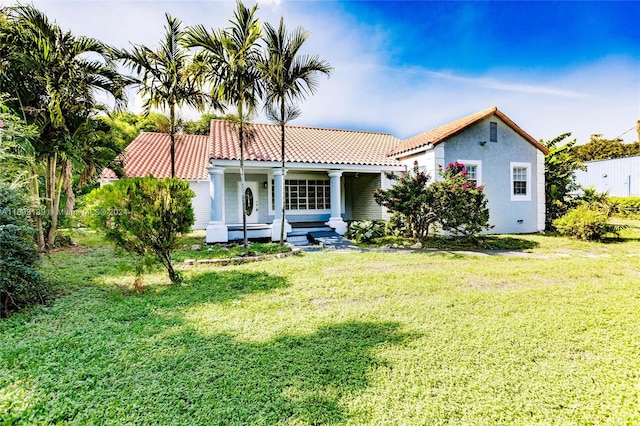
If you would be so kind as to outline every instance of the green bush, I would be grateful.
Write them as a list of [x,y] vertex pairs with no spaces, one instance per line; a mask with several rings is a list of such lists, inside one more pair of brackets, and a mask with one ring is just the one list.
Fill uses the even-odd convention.
[[463,164],[456,162],[447,165],[446,170],[440,170],[440,175],[442,179],[432,184],[430,188],[432,195],[432,207],[437,217],[436,222],[441,229],[454,235],[460,235],[468,238],[484,230],[488,230],[492,227],[489,223],[489,211],[483,185],[476,186],[474,182],[467,179],[467,174]]
[[354,221],[350,222],[346,235],[347,238],[354,240],[358,243],[366,243],[378,238],[385,236],[385,231],[386,225],[384,221],[378,220],[373,221],[369,220],[365,220],[361,221]]
[[179,283],[182,279],[179,273],[172,266],[171,253],[179,244],[180,235],[189,231],[194,222],[194,216],[191,200],[195,194],[189,187],[188,182],[177,179],[156,179],[150,177],[122,179],[91,192],[87,197],[87,205],[86,216],[91,227],[105,231],[107,239],[115,243],[117,247],[134,254],[138,255],[137,269],[138,281],[145,266],[150,262],[159,262],[166,268],[172,283]]
[[0,186],[0,317],[5,317],[12,311],[25,306],[30,303],[43,300],[47,285],[40,273],[36,269],[39,257],[34,241],[35,230],[31,224],[29,213],[29,204],[26,196],[15,190]]
[[608,233],[619,237],[619,231],[625,227],[622,225],[615,225],[607,223],[608,219],[606,213],[588,208],[585,204],[571,210],[565,215],[553,222],[554,227],[562,234],[568,236],[578,239],[591,241],[602,240]]
[[615,215],[623,217],[636,218],[640,218],[640,197],[609,197],[610,202],[615,206]]

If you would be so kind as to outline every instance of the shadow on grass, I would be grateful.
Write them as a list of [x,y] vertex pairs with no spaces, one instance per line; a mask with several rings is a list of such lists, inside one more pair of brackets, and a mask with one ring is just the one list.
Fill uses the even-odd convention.
[[426,247],[447,250],[508,250],[513,251],[534,249],[538,247],[539,243],[527,239],[508,236],[501,236],[483,235],[472,238],[452,237],[443,237],[435,236],[429,237],[425,245]]
[[[21,410],[3,414],[16,423],[96,423],[107,419],[114,424],[212,424],[225,425],[298,423],[307,424],[335,424],[354,419],[358,422],[366,422],[366,413],[349,411],[348,400],[367,387],[371,376],[379,368],[385,368],[385,361],[376,356],[376,348],[403,343],[409,336],[398,334],[396,322],[347,322],[323,327],[310,335],[283,335],[266,342],[239,341],[229,334],[202,335],[190,327],[165,328],[158,333],[132,338],[135,328],[105,335],[96,341],[84,342],[78,336],[72,348],[63,341],[57,344],[54,357],[58,366],[55,371],[29,371],[28,375],[36,386],[23,393],[30,395],[29,401],[13,401]],[[108,341],[116,341],[112,352],[94,350]],[[20,379],[12,386],[21,386]]]

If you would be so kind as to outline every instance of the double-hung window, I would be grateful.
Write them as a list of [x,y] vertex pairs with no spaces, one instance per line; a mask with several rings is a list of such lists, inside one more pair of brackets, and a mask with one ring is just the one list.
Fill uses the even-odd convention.
[[466,172],[466,177],[469,182],[473,182],[476,186],[482,184],[482,162],[478,160],[470,160],[458,159],[457,162],[463,164]]
[[510,162],[511,182],[511,201],[531,201],[531,163]]

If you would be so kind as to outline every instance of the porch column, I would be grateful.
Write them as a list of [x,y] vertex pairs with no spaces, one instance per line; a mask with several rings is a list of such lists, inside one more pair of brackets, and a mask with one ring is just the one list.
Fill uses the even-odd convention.
[[338,234],[343,235],[347,232],[347,225],[343,220],[341,214],[341,177],[343,172],[338,170],[328,171],[328,176],[330,177],[331,207],[331,216],[326,224],[334,229]]
[[225,192],[224,189],[224,168],[212,166],[207,167],[210,178],[210,220],[206,229],[206,243],[224,242],[228,242],[228,230],[225,224],[224,203]]
[[284,183],[287,170],[285,169],[279,168],[272,171],[274,179],[274,197],[275,201],[274,210],[274,219],[272,225],[272,241],[279,241],[282,227],[284,224],[284,239],[287,240],[287,233],[291,231],[291,227],[285,217],[284,223],[283,225],[282,210],[284,202]]

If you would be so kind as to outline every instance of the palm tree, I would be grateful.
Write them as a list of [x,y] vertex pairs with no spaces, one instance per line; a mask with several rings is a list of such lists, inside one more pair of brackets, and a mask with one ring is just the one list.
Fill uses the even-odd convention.
[[[260,63],[259,68],[265,89],[265,109],[269,119],[279,124],[281,129],[281,153],[283,180],[285,169],[285,139],[286,123],[300,116],[300,111],[295,103],[314,93],[317,88],[317,78],[320,73],[329,76],[332,69],[326,61],[320,59],[317,55],[311,56],[299,54],[300,49],[309,36],[309,32],[299,26],[291,33],[287,33],[282,17],[277,30],[269,24],[265,24],[265,35],[266,51]],[[280,238],[280,245],[284,244],[285,203],[283,201],[282,210],[282,222]]]
[[176,114],[176,107],[189,106],[201,111],[211,99],[202,89],[201,68],[194,63],[190,54],[184,43],[186,34],[181,21],[166,14],[165,36],[155,51],[145,46],[134,46],[132,51],[119,51],[119,57],[140,77],[138,81],[140,85],[139,92],[145,100],[143,105],[146,115],[153,108],[167,108],[169,116],[167,133],[170,135],[171,177],[175,177],[175,136],[177,132],[178,118]]
[[[237,106],[236,119],[234,125],[238,132],[240,153],[240,171],[242,206],[246,204],[245,193],[244,150],[245,138],[250,130],[250,122],[256,111],[261,96],[260,75],[256,67],[260,57],[260,51],[258,42],[261,36],[261,27],[255,15],[257,5],[249,9],[239,0],[230,28],[208,31],[201,25],[193,27],[188,31],[188,46],[202,48],[201,57],[208,65],[208,75],[213,83],[213,97],[223,103]],[[245,246],[248,245],[246,219],[246,212],[243,207],[242,219],[243,223],[243,239]]]
[[[39,135],[33,144],[36,159],[45,165],[45,198],[47,210],[48,230],[46,242],[43,233],[42,218],[35,214],[34,221],[40,231],[37,239],[39,248],[52,247],[55,241],[63,173],[67,171],[66,158],[77,149],[70,136],[70,117],[82,111],[95,109],[100,105],[95,97],[96,90],[112,95],[118,107],[126,101],[125,88],[131,81],[119,74],[111,56],[111,49],[98,40],[65,32],[54,22],[50,22],[44,14],[31,6],[21,5],[0,10],[0,50],[2,54],[0,70],[0,91],[9,95],[7,105],[25,118],[28,123],[36,125]],[[35,206],[40,204],[38,180],[35,176],[30,187]]]

